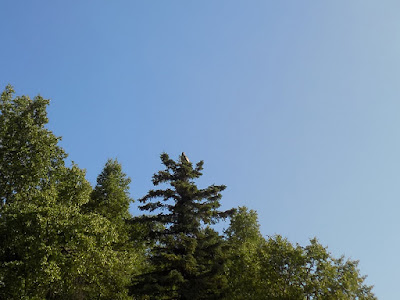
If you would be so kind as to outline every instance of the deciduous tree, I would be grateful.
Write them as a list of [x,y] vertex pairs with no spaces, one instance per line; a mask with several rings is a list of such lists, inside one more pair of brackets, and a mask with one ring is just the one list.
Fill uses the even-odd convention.
[[231,219],[231,223],[226,232],[228,242],[236,246],[230,248],[228,275],[229,287],[229,293],[226,299],[296,299],[300,300],[309,299],[344,299],[348,300],[361,299],[371,300],[376,299],[371,291],[372,287],[364,283],[365,277],[361,276],[357,266],[358,262],[349,260],[342,257],[336,259],[315,239],[310,240],[310,244],[306,246],[294,245],[279,235],[265,239],[260,235],[256,212],[244,208],[240,208]]
[[64,162],[66,154],[58,144],[59,139],[45,127],[47,122],[46,109],[49,102],[38,95],[33,100],[26,96],[13,97],[13,88],[8,86],[2,94],[0,102],[0,290],[0,299],[128,299],[125,283],[121,281],[120,274],[124,272],[125,281],[130,275],[126,258],[114,249],[114,245],[119,242],[117,228],[108,218],[98,213],[83,211],[82,207],[89,201],[92,189],[85,177],[85,172],[76,166],[66,167]]

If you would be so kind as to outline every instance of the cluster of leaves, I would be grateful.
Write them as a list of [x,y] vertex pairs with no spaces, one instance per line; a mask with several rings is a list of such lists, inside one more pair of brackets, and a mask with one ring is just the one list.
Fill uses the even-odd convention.
[[226,232],[227,242],[231,244],[228,267],[229,297],[231,299],[351,299],[376,299],[371,291],[372,287],[364,284],[365,277],[360,276],[356,261],[346,260],[342,257],[338,259],[333,258],[329,252],[313,238],[307,246],[294,245],[287,240],[278,235],[266,239],[261,236],[259,229],[256,212],[241,206],[232,218],[230,226]]
[[13,89],[9,85],[2,94],[0,104],[0,259],[0,299],[129,299],[126,287],[129,283],[138,260],[137,253],[130,244],[128,236],[128,227],[123,221],[130,217],[128,209],[131,201],[127,192],[129,181],[122,172],[117,161],[109,161],[99,178],[97,186],[93,189],[85,178],[85,172],[75,165],[65,167],[66,154],[58,145],[59,138],[53,135],[45,126],[48,121],[46,114],[46,108],[49,102],[38,95],[33,100],[25,96],[13,98]]
[[[134,218],[130,213],[129,179],[116,160],[109,160],[98,178],[96,187],[92,187],[86,179],[84,170],[73,164],[69,167],[65,165],[66,154],[58,144],[60,139],[45,127],[48,121],[46,111],[49,101],[38,96],[33,99],[25,96],[15,97],[12,87],[8,86],[1,95],[0,104],[0,299],[234,299],[376,299],[357,269],[357,262],[333,258],[328,251],[314,239],[305,247],[292,244],[280,236],[265,239],[260,233],[256,213],[243,207],[237,210],[219,211],[221,193],[226,187],[222,185],[212,185],[203,189],[198,188],[194,181],[202,175],[203,161],[193,165],[183,153],[176,162],[165,153],[160,156],[165,169],[153,175],[153,183],[158,189],[152,190],[140,200],[143,215]],[[213,229],[214,223],[230,217],[230,224],[223,235]]]

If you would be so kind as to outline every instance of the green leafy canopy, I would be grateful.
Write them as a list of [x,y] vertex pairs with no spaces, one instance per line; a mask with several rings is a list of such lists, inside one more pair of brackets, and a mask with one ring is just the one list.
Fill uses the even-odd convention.
[[[130,178],[124,173],[120,162],[111,159],[107,161],[93,188],[87,180],[85,171],[75,164],[66,166],[67,153],[59,146],[60,139],[47,128],[47,107],[50,101],[41,97],[16,96],[12,87],[7,85],[0,98],[0,299],[42,300],[47,299],[192,299],[376,299],[358,268],[358,262],[334,257],[314,238],[305,246],[293,244],[279,235],[266,238],[262,236],[256,212],[245,207],[224,211],[220,210],[224,185],[215,185],[199,188],[196,182],[202,175],[204,161],[192,164],[183,152],[175,161],[165,153],[161,154],[163,169],[153,175],[154,188],[138,201],[142,215],[133,217],[129,211],[132,200],[129,193]],[[212,226],[227,217],[231,223],[222,235]]]

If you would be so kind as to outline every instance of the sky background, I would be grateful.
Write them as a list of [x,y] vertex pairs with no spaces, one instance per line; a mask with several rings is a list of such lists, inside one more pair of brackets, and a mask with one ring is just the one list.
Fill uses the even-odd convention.
[[[258,212],[262,233],[266,235],[280,234],[304,246],[314,235],[337,257],[343,254],[348,258],[360,260],[361,273],[368,275],[367,283],[375,285],[374,291],[380,299],[397,299],[400,262],[400,129],[400,3],[396,1],[232,1],[0,1],[0,89],[10,82],[19,94],[40,95],[51,99],[49,128],[63,138],[62,145],[77,164],[86,169],[89,181],[94,184],[108,158],[117,158],[132,179],[131,194],[137,200],[151,188],[151,175],[162,167],[158,156],[164,151],[176,158],[184,150],[191,161],[205,160],[204,175],[199,182],[202,187],[213,183],[228,185],[222,200],[223,209],[246,205]],[[137,214],[137,208],[133,204],[132,213]]]

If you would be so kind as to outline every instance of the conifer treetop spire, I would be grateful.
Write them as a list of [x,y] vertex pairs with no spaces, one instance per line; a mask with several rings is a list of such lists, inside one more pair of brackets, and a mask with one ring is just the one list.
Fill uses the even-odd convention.
[[221,192],[226,189],[225,185],[212,185],[200,189],[194,181],[202,175],[203,161],[192,164],[183,152],[175,162],[166,153],[161,153],[161,160],[165,168],[152,175],[154,187],[163,184],[160,188],[150,190],[139,202],[143,204],[138,208],[149,213],[138,217],[137,221],[148,224],[151,229],[150,240],[156,245],[149,253],[150,271],[139,276],[133,283],[131,289],[132,293],[139,296],[148,295],[152,299],[221,299],[226,288],[225,271],[226,260],[224,239],[211,226],[233,214],[233,210],[219,211]]

